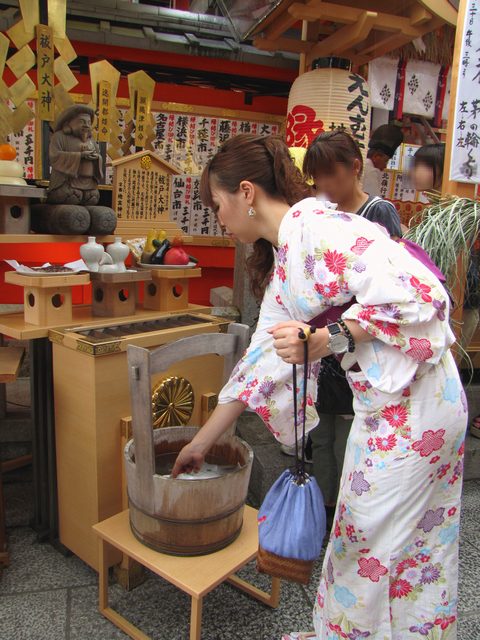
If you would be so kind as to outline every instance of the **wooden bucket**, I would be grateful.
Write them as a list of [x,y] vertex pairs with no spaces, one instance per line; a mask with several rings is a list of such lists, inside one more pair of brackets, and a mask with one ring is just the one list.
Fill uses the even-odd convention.
[[133,533],[141,542],[158,551],[181,556],[208,554],[228,546],[239,535],[242,526],[244,505],[246,500],[253,459],[253,452],[247,443],[234,436],[226,436],[214,446],[207,456],[207,462],[228,465],[238,465],[238,468],[220,477],[194,480],[174,479],[162,476],[170,473],[176,456],[183,446],[192,440],[199,429],[195,427],[182,427],[157,428],[153,433],[155,471],[152,475],[151,493],[153,500],[148,497],[150,492],[142,489],[142,470],[143,460],[135,460],[135,440],[130,440],[124,449],[130,513],[130,522]]

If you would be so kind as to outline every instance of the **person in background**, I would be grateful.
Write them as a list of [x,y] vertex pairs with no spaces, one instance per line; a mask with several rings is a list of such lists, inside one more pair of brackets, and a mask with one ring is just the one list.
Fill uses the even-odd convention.
[[363,183],[363,190],[371,196],[381,196],[381,186],[382,174],[385,170],[389,161],[394,155],[396,150],[403,140],[403,135],[401,129],[394,125],[382,125],[375,130],[370,139],[366,163],[365,163]]
[[[336,203],[339,210],[349,213],[355,213],[383,226],[391,237],[401,237],[402,233],[399,215],[393,204],[365,193],[361,185],[363,158],[358,144],[348,133],[340,130],[321,134],[312,142],[305,155],[303,169],[306,180],[313,182],[320,197]],[[322,366],[318,381],[318,399],[316,407],[319,414],[320,424],[310,433],[314,474],[323,494],[330,523],[333,518],[348,437],[353,419],[352,392],[338,360],[333,355],[322,359]],[[284,453],[294,455],[294,450],[290,451],[285,447],[281,447]],[[310,447],[307,445],[307,457],[310,458]]]
[[443,143],[425,145],[419,148],[415,154],[413,162],[412,177],[414,188],[418,191],[431,191],[433,190],[440,191],[443,177],[443,170],[445,154],[445,144]]
[[[480,239],[478,239],[471,248],[469,265],[467,273],[462,320],[462,334],[460,343],[463,350],[467,351],[480,322]],[[425,145],[419,148],[414,157],[412,172],[412,179],[415,189],[419,191],[441,191],[445,154],[445,143],[440,143]],[[470,428],[471,434],[480,438],[480,414],[473,418]]]

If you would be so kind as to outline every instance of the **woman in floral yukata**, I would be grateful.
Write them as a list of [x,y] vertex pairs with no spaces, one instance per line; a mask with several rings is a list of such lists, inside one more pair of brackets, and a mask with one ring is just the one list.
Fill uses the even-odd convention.
[[303,362],[303,346],[297,331],[331,306],[352,305],[342,314],[343,327],[318,329],[309,339],[309,387],[306,404],[308,425],[312,429],[318,421],[314,406],[319,359],[337,350],[339,331],[354,340],[354,351],[343,356],[342,364],[354,394],[355,417],[348,442],[334,524],[326,554],[314,611],[314,626],[318,640],[369,638],[373,640],[456,639],[458,543],[462,469],[467,406],[450,348],[455,339],[449,326],[449,300],[445,290],[431,271],[396,243],[378,226],[361,217],[327,209],[317,199],[309,198],[296,202],[302,194],[301,178],[290,159],[287,148],[279,139],[242,135],[227,141],[205,169],[201,186],[203,203],[212,206],[225,230],[240,242],[255,243],[248,267],[254,291],[264,293],[258,325],[249,347],[221,393],[218,407],[193,441],[180,452],[173,473],[200,468],[206,453],[247,406],[256,411],[276,438],[287,445],[294,443],[292,395],[292,364]]

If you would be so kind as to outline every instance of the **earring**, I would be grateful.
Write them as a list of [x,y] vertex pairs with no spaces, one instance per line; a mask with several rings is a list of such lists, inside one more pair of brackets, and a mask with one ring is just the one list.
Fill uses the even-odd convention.
[[252,218],[256,216],[256,212],[254,208],[252,207],[251,206],[248,210],[248,215],[251,219]]

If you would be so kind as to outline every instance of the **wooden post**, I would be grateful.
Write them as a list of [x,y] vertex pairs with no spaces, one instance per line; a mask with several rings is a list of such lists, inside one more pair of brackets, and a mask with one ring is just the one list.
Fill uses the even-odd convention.
[[[444,169],[442,187],[442,195],[455,195],[468,198],[475,198],[475,185],[457,182],[450,180],[450,166],[452,157],[455,128],[455,110],[459,76],[461,65],[461,53],[464,34],[464,24],[468,0],[460,0],[455,40],[452,70],[452,77],[449,112],[446,141]],[[452,318],[458,323],[456,327],[457,338],[461,337],[461,326],[463,314],[463,306],[466,275],[463,260],[463,256],[459,256],[457,267],[458,276],[452,292],[457,305],[452,314]]]

